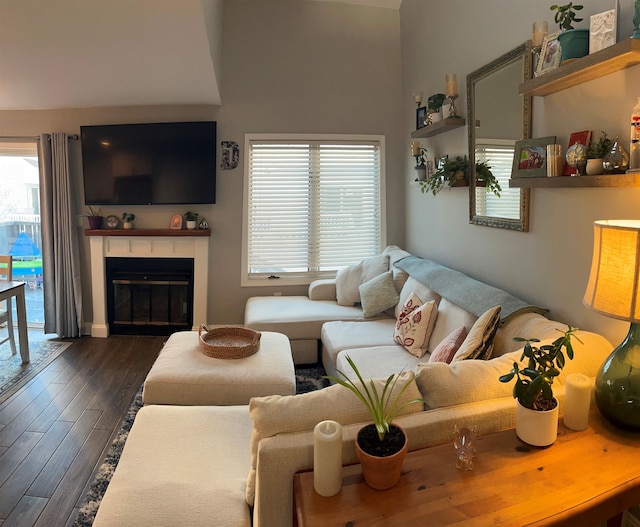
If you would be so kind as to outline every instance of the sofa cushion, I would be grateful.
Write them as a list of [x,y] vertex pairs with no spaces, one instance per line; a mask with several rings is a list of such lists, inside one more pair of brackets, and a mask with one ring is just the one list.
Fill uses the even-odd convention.
[[376,256],[364,259],[359,264],[353,264],[338,271],[336,278],[336,288],[337,304],[344,306],[352,306],[360,301],[359,285],[389,270],[389,258],[388,254],[381,254]]
[[364,378],[383,378],[388,376],[391,372],[395,372],[415,370],[418,364],[427,361],[425,357],[420,358],[405,352],[399,345],[379,346],[344,350],[339,353],[336,359],[336,369],[342,372],[349,378],[355,379],[356,375],[346,359],[347,355],[351,358]]
[[[249,411],[254,424],[251,436],[251,469],[247,480],[246,501],[253,506],[255,495],[255,473],[259,443],[262,439],[284,433],[309,430],[313,430],[316,424],[324,420],[335,420],[343,426],[356,423],[367,423],[371,421],[370,415],[365,407],[355,394],[342,386],[337,384],[324,389],[300,395],[290,396],[271,396],[254,398],[250,400]],[[392,399],[407,383],[411,383],[399,400],[400,405],[413,399],[420,398],[420,393],[414,382],[414,374],[410,371],[403,373],[391,393]],[[399,416],[423,411],[423,403],[410,404],[400,411]],[[384,385],[384,380],[374,380],[380,393]]]
[[436,323],[432,332],[428,347],[428,351],[432,351],[436,346],[456,329],[464,325],[469,331],[476,321],[477,317],[443,297],[438,304],[438,314],[436,319]]
[[450,363],[467,336],[467,332],[466,327],[462,326],[455,330],[436,346],[436,348],[430,353],[429,362],[441,362]]
[[381,253],[389,256],[389,269],[392,270],[394,283],[399,294],[410,275],[407,272],[398,268],[394,264],[398,261],[410,255],[411,254],[396,246],[389,246]]
[[359,289],[364,318],[369,318],[378,315],[398,302],[399,296],[394,283],[392,271],[388,271],[375,277],[360,285]]
[[476,359],[485,360],[491,357],[493,346],[493,340],[497,331],[500,321],[500,316],[501,306],[496,306],[487,311],[476,321],[459,349],[453,357],[452,362],[461,360],[472,359]]
[[435,305],[435,299],[423,304],[416,295],[412,295],[406,303],[397,320],[394,332],[394,340],[412,354],[420,358],[424,355],[434,326],[437,313],[437,309]]
[[411,295],[414,294],[418,296],[424,304],[425,303],[435,299],[437,305],[439,304],[441,297],[436,293],[413,277],[409,276],[404,285],[400,293],[400,297],[396,307],[394,316],[397,320],[403,307]]

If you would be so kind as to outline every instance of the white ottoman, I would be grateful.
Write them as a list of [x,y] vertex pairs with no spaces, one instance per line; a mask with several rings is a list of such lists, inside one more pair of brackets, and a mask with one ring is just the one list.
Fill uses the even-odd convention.
[[296,390],[295,371],[288,338],[283,334],[272,332],[262,332],[259,350],[253,355],[239,359],[218,359],[209,357],[200,352],[198,348],[199,335],[197,331],[176,332],[170,336],[151,369],[144,383],[143,396],[144,404],[185,405],[246,405],[252,397],[271,395],[294,395]]

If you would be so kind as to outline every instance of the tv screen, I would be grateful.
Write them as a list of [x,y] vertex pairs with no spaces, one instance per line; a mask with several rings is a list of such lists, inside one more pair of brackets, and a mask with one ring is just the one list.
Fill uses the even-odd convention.
[[85,199],[86,205],[192,204],[215,203],[216,189],[216,122],[212,121],[184,122],[81,126],[82,157]]

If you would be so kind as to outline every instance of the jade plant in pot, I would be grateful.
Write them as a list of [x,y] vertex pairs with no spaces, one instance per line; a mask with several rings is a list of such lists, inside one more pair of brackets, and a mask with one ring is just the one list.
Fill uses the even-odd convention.
[[135,218],[135,214],[124,212],[122,215],[123,224],[123,228],[126,229],[132,229],[133,227],[133,222]]
[[444,102],[446,98],[446,95],[441,93],[437,93],[428,97],[427,105],[428,107],[429,113],[428,117],[429,123],[440,121],[442,118],[442,114],[441,109]]
[[517,399],[516,412],[516,433],[521,440],[533,446],[547,446],[556,441],[559,409],[557,400],[554,396],[552,387],[554,380],[565,366],[567,357],[573,360],[574,352],[570,338],[575,337],[578,342],[583,342],[574,334],[579,330],[570,326],[561,335],[550,344],[539,346],[533,344],[541,342],[537,339],[527,339],[516,337],[515,341],[525,343],[520,361],[527,359],[527,366],[523,368],[515,361],[511,371],[499,377],[500,382],[506,383],[516,379],[512,395]]
[[561,32],[558,36],[562,51],[561,60],[563,62],[572,59],[580,58],[589,54],[589,29],[575,29],[572,24],[582,22],[583,18],[578,18],[576,12],[583,9],[583,5],[570,3],[562,5],[555,4],[550,6],[550,11],[555,11],[554,20],[558,25]]
[[355,444],[357,456],[361,463],[364,479],[368,486],[378,490],[383,490],[393,487],[400,479],[404,459],[408,450],[407,439],[403,429],[391,422],[408,405],[425,402],[421,399],[414,399],[401,403],[402,396],[414,380],[406,383],[394,394],[394,388],[403,373],[389,375],[380,391],[374,379],[364,380],[352,359],[347,355],[346,360],[358,378],[358,385],[338,369],[339,377],[327,376],[326,378],[345,387],[358,397],[368,411],[373,422],[364,426],[358,433]]
[[607,135],[607,131],[602,131],[600,137],[597,141],[591,140],[587,148],[587,162],[586,171],[587,175],[599,175],[604,173],[603,162],[605,157],[612,148],[613,142]]

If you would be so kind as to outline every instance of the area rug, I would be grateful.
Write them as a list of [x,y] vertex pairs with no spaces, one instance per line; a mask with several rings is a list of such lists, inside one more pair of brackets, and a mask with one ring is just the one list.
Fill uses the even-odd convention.
[[41,371],[72,344],[67,342],[52,340],[38,340],[29,342],[30,362],[24,366],[19,352],[12,356],[9,342],[0,345],[0,404],[4,401],[37,375]]
[[[129,433],[139,409],[143,406],[142,397],[142,386],[138,391],[117,435],[112,443],[103,463],[99,468],[96,477],[91,486],[75,521],[72,527],[88,527],[92,525],[100,503],[118,463]],[[296,366],[296,394],[301,394],[324,388],[330,384],[328,380],[321,377],[327,374],[321,364]]]

